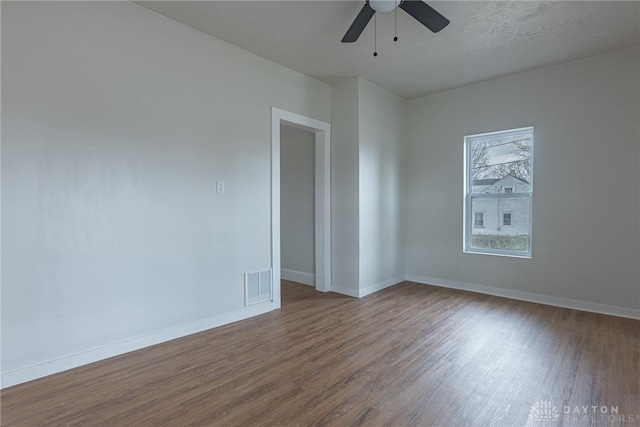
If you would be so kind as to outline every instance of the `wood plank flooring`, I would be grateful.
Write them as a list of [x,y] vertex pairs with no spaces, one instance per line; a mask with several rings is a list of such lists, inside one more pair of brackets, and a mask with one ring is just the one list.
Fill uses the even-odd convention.
[[[640,321],[577,311],[406,282],[358,300],[332,293],[316,293],[312,287],[282,282],[283,309],[3,390],[0,396],[1,426],[359,426],[527,426],[624,426],[640,426]],[[532,406],[548,405],[532,414]]]

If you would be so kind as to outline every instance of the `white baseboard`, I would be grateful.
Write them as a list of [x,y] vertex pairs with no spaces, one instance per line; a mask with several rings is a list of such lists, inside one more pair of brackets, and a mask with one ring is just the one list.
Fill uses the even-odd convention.
[[405,280],[405,276],[403,274],[402,276],[398,276],[360,289],[359,293],[359,297],[362,297],[403,282]]
[[636,319],[640,319],[640,310],[576,300],[565,298],[513,290],[458,282],[430,277],[412,275],[408,275],[405,280],[414,282],[442,287],[469,291],[502,297],[554,306],[622,317]]
[[1,380],[1,388],[5,388],[71,369],[108,358],[144,348],[234,322],[272,311],[274,308],[272,303],[266,303],[240,309],[233,312],[220,315],[123,341],[54,359],[11,371],[3,372]]
[[402,275],[363,288],[358,290],[349,289],[332,283],[331,291],[334,292],[350,296],[357,298],[360,298],[381,290],[403,282],[406,276]]
[[315,286],[315,274],[298,271],[281,268],[281,279],[287,280],[311,286]]
[[357,290],[348,289],[348,288],[337,285],[334,282],[331,287],[331,292],[333,292],[357,298],[359,298],[359,294]]

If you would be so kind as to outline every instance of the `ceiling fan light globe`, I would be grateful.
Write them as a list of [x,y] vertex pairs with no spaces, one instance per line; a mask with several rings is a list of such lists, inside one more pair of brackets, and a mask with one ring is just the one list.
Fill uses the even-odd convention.
[[399,0],[369,0],[369,4],[376,12],[383,13],[389,12],[393,11],[396,7],[398,7],[401,1]]

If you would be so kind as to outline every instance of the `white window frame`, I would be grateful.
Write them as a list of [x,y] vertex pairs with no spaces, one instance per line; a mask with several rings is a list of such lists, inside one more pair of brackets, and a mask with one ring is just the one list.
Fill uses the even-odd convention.
[[[484,218],[485,212],[483,211],[477,211],[473,212],[473,217],[472,219],[474,228],[485,228],[484,223]],[[477,215],[480,214],[482,219],[482,223],[481,225],[477,225],[475,215]]]
[[[535,139],[534,126],[522,128],[479,134],[464,136],[464,192],[463,215],[464,220],[463,245],[463,252],[473,254],[482,254],[529,259],[532,257],[533,189],[534,165],[534,145]],[[472,183],[473,179],[471,171],[472,165],[471,166],[472,153],[471,144],[473,140],[495,136],[507,136],[520,134],[531,133],[532,137],[531,147],[529,152],[530,160],[529,192],[516,192],[516,189],[511,193],[500,192],[487,194],[483,193],[479,194],[472,194]],[[493,249],[476,248],[471,246],[472,238],[472,232],[474,228],[474,221],[472,209],[472,198],[496,198],[500,199],[515,198],[523,198],[528,199],[529,223],[528,231],[529,239],[528,251],[516,251]],[[499,224],[502,224],[504,218],[499,218]],[[512,215],[512,225],[513,223],[513,213]]]

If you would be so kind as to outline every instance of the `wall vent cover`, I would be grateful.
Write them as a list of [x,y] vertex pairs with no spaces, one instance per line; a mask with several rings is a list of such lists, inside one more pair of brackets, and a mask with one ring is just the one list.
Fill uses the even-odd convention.
[[265,271],[247,272],[244,273],[245,287],[245,306],[248,306],[260,303],[272,301],[272,274],[271,270],[263,270]]

